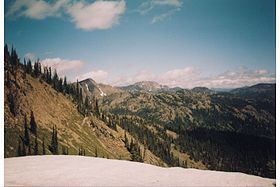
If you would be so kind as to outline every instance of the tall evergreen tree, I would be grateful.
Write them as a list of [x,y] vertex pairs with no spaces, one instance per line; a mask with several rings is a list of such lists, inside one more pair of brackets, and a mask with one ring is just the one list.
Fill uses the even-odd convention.
[[22,152],[21,150],[22,156],[26,156],[26,150],[25,143],[23,143],[22,148]]
[[28,155],[32,155],[31,149],[31,145],[29,143],[28,148]]
[[67,80],[66,76],[64,76],[63,85],[63,89],[65,93],[69,94],[69,90],[67,82]]
[[5,44],[4,49],[4,60],[5,62],[9,62],[10,58],[10,54],[9,51],[8,46],[9,45]]
[[26,72],[29,74],[33,73],[32,72],[32,64],[30,59],[28,59],[27,63]]
[[45,141],[43,136],[42,147],[42,154],[45,155],[46,155],[45,145]]
[[11,92],[11,90],[8,95],[8,99],[7,97],[8,101],[8,105],[11,113],[15,116],[17,115],[17,113],[15,105],[15,100],[14,96]]
[[34,115],[33,111],[31,111],[30,120],[30,131],[35,135],[37,135],[37,126]]
[[58,90],[59,84],[59,79],[56,69],[55,71],[52,79],[53,87],[54,89]]
[[53,83],[52,82],[52,68],[50,67],[49,66],[48,77],[47,79],[49,84]]
[[34,155],[38,155],[38,145],[37,134],[35,137],[34,153]]
[[95,156],[98,157],[98,151],[96,147],[95,150]]
[[19,59],[16,51],[12,46],[11,54],[11,58],[10,56],[11,60],[11,64],[14,65],[15,68],[19,63]]
[[27,125],[27,118],[25,113],[24,120],[24,144],[28,146],[30,143],[29,133]]
[[57,135],[57,131],[55,127],[53,127],[52,137],[51,144],[50,146],[49,144],[49,150],[53,153],[51,154],[57,155],[58,153],[58,144]]
[[21,141],[19,138],[18,143],[18,145],[17,156],[23,156],[22,153]]

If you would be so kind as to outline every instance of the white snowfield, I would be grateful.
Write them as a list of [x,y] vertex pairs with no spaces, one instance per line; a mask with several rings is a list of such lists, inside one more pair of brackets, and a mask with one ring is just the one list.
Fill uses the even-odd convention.
[[118,160],[112,160],[100,158],[76,156],[66,156],[62,155],[58,156],[33,156],[10,158],[4,159],[5,167],[4,173],[5,177],[5,186],[162,186],[160,187],[169,186],[232,186],[274,186],[275,182],[275,179],[270,179],[234,172],[222,172],[205,170],[174,168],[164,168],[142,163]]

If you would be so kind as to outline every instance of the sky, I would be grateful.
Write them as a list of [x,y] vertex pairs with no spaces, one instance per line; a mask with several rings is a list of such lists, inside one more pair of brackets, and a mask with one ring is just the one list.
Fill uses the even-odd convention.
[[118,0],[98,1],[88,0],[5,0],[4,40],[11,48],[12,44],[16,49],[21,59],[25,58],[34,61],[39,58],[43,65],[56,68],[60,76],[67,76],[68,80],[72,81],[92,78],[98,82],[119,86],[129,85],[141,81],[154,81],[172,87],[179,86],[185,88],[204,86],[211,88],[233,88],[265,82],[275,82],[275,0],[269,0]]

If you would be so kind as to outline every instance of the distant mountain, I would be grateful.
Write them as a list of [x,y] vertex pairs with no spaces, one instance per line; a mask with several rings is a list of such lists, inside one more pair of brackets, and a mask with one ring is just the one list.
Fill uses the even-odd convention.
[[97,97],[95,98],[100,98],[116,92],[121,92],[122,90],[118,88],[109,85],[103,84],[99,84],[92,79],[90,78],[83,80],[79,82],[80,87],[81,86],[83,90],[84,96],[86,95],[90,97],[90,98]]
[[229,92],[234,89],[232,88],[211,88],[211,90],[213,90],[217,92]]
[[165,90],[169,89],[169,87],[162,85],[159,84],[159,83],[151,81],[140,81],[142,82],[138,82],[132,85],[125,86],[123,87],[119,87],[122,89],[126,91],[133,92],[145,91],[150,92],[156,92],[160,90]]
[[210,93],[208,94],[212,93],[215,93],[215,91],[210,89],[206,87],[196,87],[190,90],[197,93]]
[[[142,141],[152,145],[156,144],[157,140],[161,140],[165,146],[169,146],[173,154],[181,154],[186,153],[190,157],[180,156],[180,162],[190,165],[192,157],[194,160],[193,165],[200,165],[201,162],[207,169],[230,171],[240,171],[252,174],[264,176],[274,177],[275,173],[273,167],[275,159],[276,114],[275,109],[275,84],[259,84],[254,86],[237,89],[231,92],[216,92],[204,87],[198,87],[191,90],[182,89],[175,92],[147,91],[139,91],[129,92],[125,95],[116,93],[113,98],[111,94],[103,98],[101,105],[102,110],[114,115],[123,122],[123,127],[132,133]],[[166,162],[168,163],[170,158],[167,151],[163,154],[154,148],[155,153]],[[154,86],[153,89],[142,83],[141,88],[145,88],[149,90],[155,90],[160,89],[159,84],[148,84]],[[124,123],[127,119],[134,119],[135,123]],[[153,133],[145,135],[149,131]],[[172,151],[174,150],[179,151],[179,153]]]
[[243,95],[248,95],[265,94],[274,95],[276,91],[276,84],[274,83],[262,83],[251,86],[248,86],[240,88],[234,89],[230,93]]

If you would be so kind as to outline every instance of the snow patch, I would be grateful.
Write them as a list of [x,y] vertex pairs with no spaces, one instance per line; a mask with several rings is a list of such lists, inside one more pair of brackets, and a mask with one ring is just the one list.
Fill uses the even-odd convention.
[[62,155],[47,155],[43,156],[33,156],[9,158],[4,158],[4,178],[5,186],[90,186],[224,186],[274,186],[275,183],[275,179],[269,179],[251,175],[235,172],[222,172],[205,170],[174,168],[167,168],[159,167],[147,164],[128,161],[103,159],[102,158]]
[[89,88],[86,82],[85,84],[87,89],[89,92]]
[[106,93],[105,93],[101,90],[102,89],[98,87],[98,88],[100,92],[100,96],[103,96],[101,97],[106,96]]

